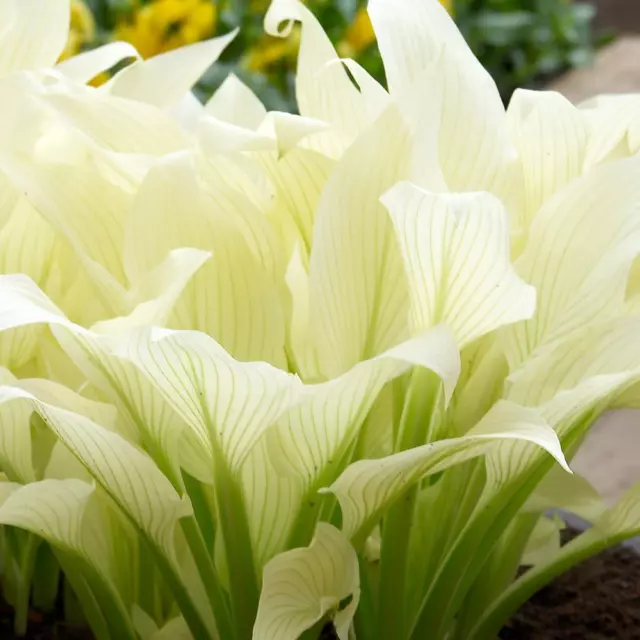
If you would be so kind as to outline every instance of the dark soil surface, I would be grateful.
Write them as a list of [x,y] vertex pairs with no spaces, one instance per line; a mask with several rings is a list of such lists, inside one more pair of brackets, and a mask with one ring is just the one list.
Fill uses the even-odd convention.
[[[501,632],[500,640],[640,640],[640,554],[627,547],[617,547],[579,565],[540,591],[521,609]],[[60,615],[31,612],[28,632],[24,640],[93,640],[89,632],[73,628],[60,621]],[[0,605],[0,640],[14,640],[12,613],[9,607]],[[322,636],[323,640],[329,640],[336,636],[327,628]],[[576,534],[566,531],[565,539]]]
[[629,547],[617,547],[591,559],[574,568],[537,593],[514,617],[499,635],[502,640],[640,640],[640,555]]
[[[33,610],[29,617],[29,625],[27,633],[22,640],[93,640],[93,634],[87,630],[72,627],[60,620],[61,614],[55,612],[44,614]],[[0,640],[14,640],[18,637],[14,634],[12,609],[3,603],[0,607]]]

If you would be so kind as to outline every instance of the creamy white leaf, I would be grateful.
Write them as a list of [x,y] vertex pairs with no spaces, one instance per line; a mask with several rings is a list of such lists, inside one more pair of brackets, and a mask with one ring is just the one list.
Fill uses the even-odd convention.
[[[265,566],[262,590],[258,612],[252,636],[253,640],[269,640],[276,638],[283,640],[297,640],[303,632],[327,615],[332,618],[340,640],[347,640],[352,618],[359,603],[359,575],[357,555],[346,538],[337,529],[326,523],[319,523],[314,539],[309,547],[290,550],[275,557]],[[351,600],[342,610],[339,605],[347,598]]]

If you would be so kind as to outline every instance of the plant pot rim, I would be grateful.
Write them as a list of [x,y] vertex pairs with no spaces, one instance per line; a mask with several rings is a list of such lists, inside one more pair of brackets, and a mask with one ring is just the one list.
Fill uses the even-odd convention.
[[[549,516],[557,515],[565,522],[568,527],[580,532],[583,532],[592,527],[592,523],[572,512],[568,510],[560,509],[550,509],[545,514]],[[640,536],[636,536],[623,542],[619,546],[631,549],[640,555]]]

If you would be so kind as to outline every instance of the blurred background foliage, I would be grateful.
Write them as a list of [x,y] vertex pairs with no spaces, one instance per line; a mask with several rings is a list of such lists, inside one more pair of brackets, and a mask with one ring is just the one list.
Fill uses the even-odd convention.
[[[200,97],[205,100],[231,71],[235,73],[258,94],[268,108],[291,111],[295,109],[293,85],[297,47],[296,33],[285,40],[264,35],[262,20],[270,0],[72,0],[72,29],[65,56],[117,39],[131,42],[145,58],[240,27],[239,36],[225,52],[219,63],[207,73],[196,90]],[[567,69],[586,64],[593,58],[594,42],[591,26],[594,10],[590,4],[568,0],[440,0],[453,16],[476,55],[494,77],[506,102],[516,87],[537,88]],[[307,5],[319,19],[342,57],[353,57],[378,79],[384,80],[384,74],[371,27],[365,10],[366,0],[306,0]]]

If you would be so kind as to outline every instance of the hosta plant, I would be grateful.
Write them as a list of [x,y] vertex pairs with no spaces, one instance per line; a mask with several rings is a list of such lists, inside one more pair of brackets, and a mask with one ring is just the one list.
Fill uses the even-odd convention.
[[[311,12],[295,0],[274,0],[265,18],[266,32],[285,38],[295,22],[302,24],[296,91],[300,115],[270,111],[233,75],[203,107],[189,90],[234,34],[141,61],[131,47],[116,43],[56,64],[67,37],[68,0],[0,0],[8,27],[0,33],[0,272],[0,550],[4,598],[15,607],[16,630],[24,631],[29,607],[52,608],[62,572],[67,615],[84,619],[98,639],[295,640],[331,633],[343,640],[489,639],[531,594],[567,567],[640,531],[639,488],[606,509],[587,481],[570,473],[570,462],[597,417],[611,407],[636,404],[640,361],[637,255],[640,249],[640,97],[602,98],[576,108],[556,93],[517,92],[505,114],[498,92],[437,0],[371,0],[368,8],[385,66],[387,89],[352,61],[340,59]],[[575,511],[595,525],[560,549],[558,508]],[[84,83],[123,60],[132,62],[99,89]]]

